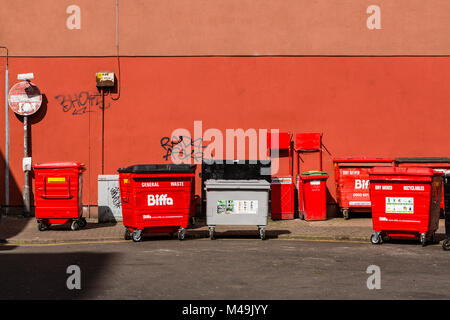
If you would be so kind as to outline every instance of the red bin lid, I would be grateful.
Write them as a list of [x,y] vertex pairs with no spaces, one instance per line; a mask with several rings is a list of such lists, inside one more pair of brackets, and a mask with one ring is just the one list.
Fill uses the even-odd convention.
[[85,165],[80,162],[76,161],[69,161],[67,162],[52,162],[39,164],[35,164],[34,163],[33,168],[43,169],[46,168],[79,168]]
[[432,169],[423,167],[373,167],[375,168],[369,170],[369,175],[390,175],[417,176],[432,176],[437,174],[439,174]]

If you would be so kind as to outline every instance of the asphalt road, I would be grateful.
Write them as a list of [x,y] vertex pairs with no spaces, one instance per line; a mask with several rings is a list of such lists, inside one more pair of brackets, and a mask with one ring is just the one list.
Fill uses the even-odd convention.
[[[0,247],[0,299],[233,299],[237,300],[246,299],[450,299],[450,253],[443,251],[440,245],[432,245],[422,248],[417,242],[387,243],[377,246],[366,243],[336,242],[318,242],[291,240],[271,240],[263,241],[255,239],[187,240],[148,239],[139,243],[128,242],[35,246]],[[368,290],[367,281],[371,275],[366,272],[370,264],[380,267],[380,289]],[[80,266],[80,289],[68,290],[66,280],[74,274],[66,272],[70,265]]]

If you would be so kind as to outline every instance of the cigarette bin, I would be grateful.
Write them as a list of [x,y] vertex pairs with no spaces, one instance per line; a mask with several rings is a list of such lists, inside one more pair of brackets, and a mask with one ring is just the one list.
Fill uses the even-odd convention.
[[54,162],[50,163],[36,164],[33,166],[35,177],[35,214],[38,224],[38,228],[41,232],[47,229],[53,224],[64,224],[70,222],[72,230],[77,230],[86,226],[86,221],[82,216],[82,173],[83,165],[79,162]]
[[362,212],[371,210],[370,194],[369,189],[369,170],[374,167],[378,166],[389,167],[393,166],[393,159],[383,158],[351,157],[353,158],[335,158],[333,161],[335,170],[336,190],[337,203],[345,219],[349,219],[351,213]]
[[449,249],[450,251],[450,170],[445,171],[444,181],[444,185],[445,217],[445,232],[446,238],[443,243],[443,249],[448,251]]
[[149,165],[135,165],[125,168],[118,169],[123,223],[125,227],[125,240],[131,239],[135,242],[140,242],[143,233],[168,233],[172,235],[178,231],[178,240],[184,240],[185,231],[189,224],[189,218],[194,214],[195,204],[193,199],[195,195],[195,165],[180,164],[154,165]]
[[301,173],[300,178],[302,183],[304,204],[303,218],[306,220],[327,220],[326,203],[326,182],[328,178],[327,173],[319,171],[310,171]]
[[273,220],[286,219],[294,219],[294,198],[295,194],[293,181],[292,176],[281,176],[279,177],[272,177],[271,186],[271,217]]
[[442,175],[428,168],[408,167],[401,168],[397,167],[385,168],[381,167],[377,167],[369,170],[371,204],[372,208],[372,219],[374,232],[371,237],[371,243],[376,244],[382,243],[383,237],[419,238],[424,247],[430,238],[435,242],[435,231],[438,229],[442,186]]
[[218,225],[257,225],[261,240],[265,240],[265,229],[267,224],[268,214],[268,200],[270,187],[270,183],[264,180],[218,180],[213,179],[205,181],[205,186],[207,201],[206,216],[211,240],[215,238],[215,227]]
[[[424,167],[433,169],[439,172],[443,173],[450,169],[450,158],[446,157],[400,157],[394,159],[395,165],[399,167]],[[444,212],[444,192],[442,192],[441,205],[441,211]]]

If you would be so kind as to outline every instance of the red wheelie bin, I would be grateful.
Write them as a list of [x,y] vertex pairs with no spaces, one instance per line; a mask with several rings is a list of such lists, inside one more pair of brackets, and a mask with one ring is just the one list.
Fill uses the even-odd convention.
[[181,164],[156,164],[152,165],[136,165],[119,169],[119,181],[122,207],[123,223],[125,227],[125,240],[131,239],[135,242],[141,241],[143,233],[168,233],[172,235],[178,231],[178,239],[183,240],[185,236],[185,231],[189,224],[190,217],[195,214],[195,165]]
[[310,221],[327,220],[326,186],[326,182],[328,178],[328,174],[324,172],[318,171],[310,171],[308,172],[303,172],[300,177],[302,182],[303,189],[304,209],[303,215],[305,220]]
[[408,167],[393,167],[389,168],[377,167],[369,170],[370,188],[370,193],[372,209],[372,219],[374,232],[371,237],[372,244],[378,244],[382,242],[383,238],[398,237],[405,238],[419,238],[424,247],[428,240],[435,242],[435,232],[438,228],[439,224],[440,205],[442,188],[442,174],[428,168]]
[[79,162],[53,162],[33,165],[35,177],[35,214],[38,224],[38,230],[44,231],[54,224],[64,224],[70,222],[72,230],[77,230],[86,226],[86,220],[82,216],[82,175],[83,165]]

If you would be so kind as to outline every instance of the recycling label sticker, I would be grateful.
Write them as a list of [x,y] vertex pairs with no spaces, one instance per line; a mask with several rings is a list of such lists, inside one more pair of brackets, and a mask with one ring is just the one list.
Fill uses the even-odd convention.
[[258,200],[217,200],[217,214],[256,214],[258,209]]
[[400,213],[413,214],[414,212],[414,198],[412,197],[386,197],[386,213]]

